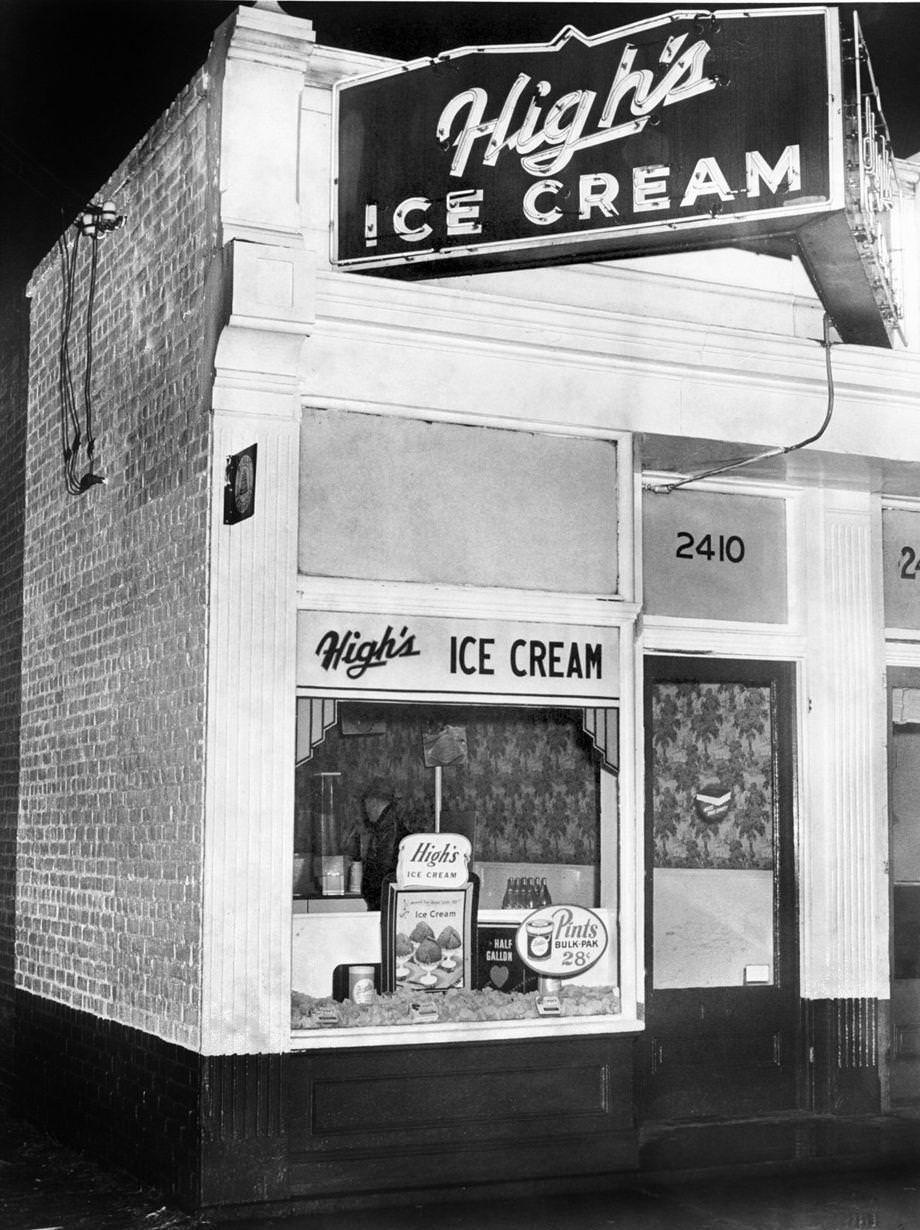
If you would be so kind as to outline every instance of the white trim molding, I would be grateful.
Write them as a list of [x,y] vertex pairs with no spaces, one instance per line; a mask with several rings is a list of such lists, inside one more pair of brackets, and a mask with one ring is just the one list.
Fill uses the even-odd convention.
[[889,993],[887,856],[888,846],[880,504],[876,497],[854,491],[809,492],[808,528],[813,565],[808,574],[810,613],[808,624],[807,707],[800,761],[803,767],[800,839],[800,905],[802,932],[802,994],[805,999],[887,997]]

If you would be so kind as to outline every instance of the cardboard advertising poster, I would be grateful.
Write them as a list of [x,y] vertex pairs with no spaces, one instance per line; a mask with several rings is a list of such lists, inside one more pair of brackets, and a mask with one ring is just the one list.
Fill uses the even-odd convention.
[[525,965],[515,947],[515,936],[518,928],[516,923],[480,925],[478,929],[478,965],[476,983],[478,989],[491,988],[505,993],[534,991],[537,987],[537,975]]
[[472,989],[476,965],[476,924],[479,888],[478,878],[469,874],[470,842],[462,835],[450,833],[419,833],[409,835],[400,842],[396,873],[385,882],[381,903],[382,947],[382,988],[386,993],[401,985],[413,991],[442,991],[455,987]]
[[400,985],[418,992],[443,991],[453,987],[469,989],[475,985],[476,953],[476,917],[478,906],[479,879],[472,875],[464,886],[445,888],[403,888],[392,878],[385,884],[382,902],[382,991],[390,992]]

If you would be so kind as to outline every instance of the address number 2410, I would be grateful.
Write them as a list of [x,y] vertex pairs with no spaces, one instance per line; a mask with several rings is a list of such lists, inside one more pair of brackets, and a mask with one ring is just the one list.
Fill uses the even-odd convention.
[[692,560],[697,557],[712,561],[739,563],[744,559],[745,547],[743,539],[737,535],[714,535],[707,533],[697,539],[694,534],[686,531],[678,531],[677,536],[678,545],[674,555],[679,559]]

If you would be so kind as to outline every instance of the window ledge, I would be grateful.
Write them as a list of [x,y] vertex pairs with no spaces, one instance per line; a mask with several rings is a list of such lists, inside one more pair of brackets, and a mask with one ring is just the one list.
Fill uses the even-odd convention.
[[494,1022],[445,1022],[399,1026],[364,1027],[292,1030],[291,1050],[338,1049],[342,1048],[470,1042],[501,1041],[535,1038],[578,1036],[594,1034],[640,1032],[644,1030],[643,1022],[633,1017],[617,1015],[600,1015],[589,1017],[528,1019]]

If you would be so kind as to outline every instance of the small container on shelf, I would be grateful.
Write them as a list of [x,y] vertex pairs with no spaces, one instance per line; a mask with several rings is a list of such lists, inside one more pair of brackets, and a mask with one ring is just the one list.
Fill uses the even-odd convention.
[[351,895],[360,895],[362,890],[363,874],[363,865],[360,859],[352,862],[349,868],[348,881],[348,893]]
[[336,965],[332,979],[332,996],[335,1001],[342,1002],[348,999],[357,1004],[365,1004],[373,1002],[380,989],[380,964],[362,963]]
[[349,965],[348,970],[348,996],[355,1004],[364,1004],[371,1003],[375,996],[375,965]]

